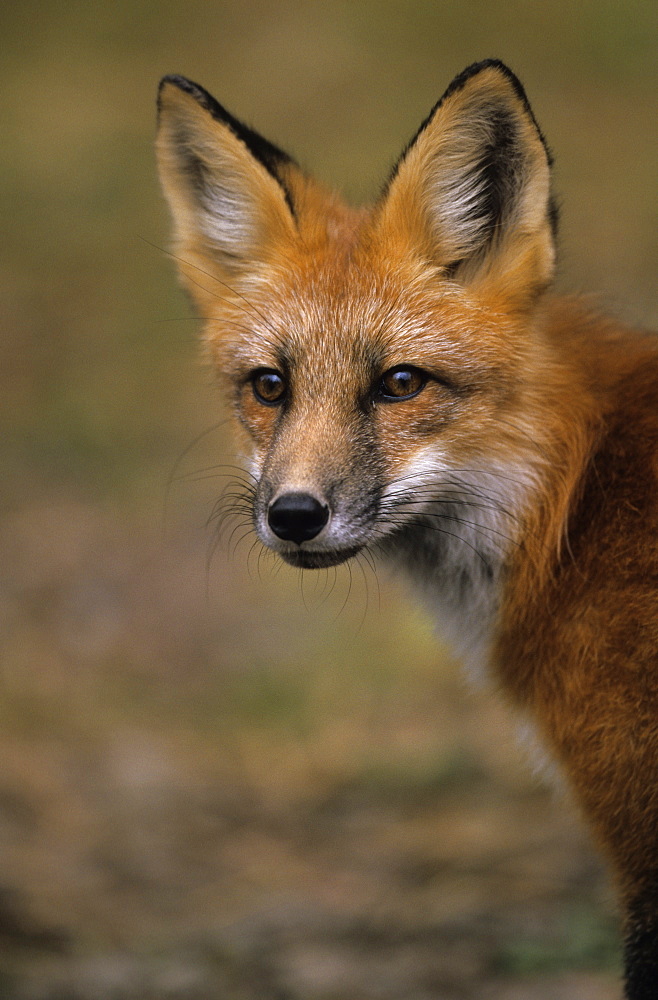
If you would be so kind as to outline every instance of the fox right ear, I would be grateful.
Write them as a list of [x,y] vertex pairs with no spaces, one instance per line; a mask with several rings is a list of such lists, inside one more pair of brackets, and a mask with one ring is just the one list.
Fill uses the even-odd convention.
[[457,282],[485,288],[499,300],[506,299],[512,307],[524,307],[550,282],[554,266],[554,234],[556,215],[550,192],[550,157],[520,82],[508,68],[496,59],[472,65],[454,80],[407,147],[393,173],[379,208],[378,223],[387,239],[405,238]]
[[209,278],[215,275],[236,276],[263,261],[281,240],[289,239],[295,231],[292,197],[285,175],[295,166],[286,154],[235,119],[201,87],[181,76],[166,76],[159,87],[157,149],[160,178],[173,217],[175,245],[182,275],[192,294],[203,305],[206,298],[218,295]]

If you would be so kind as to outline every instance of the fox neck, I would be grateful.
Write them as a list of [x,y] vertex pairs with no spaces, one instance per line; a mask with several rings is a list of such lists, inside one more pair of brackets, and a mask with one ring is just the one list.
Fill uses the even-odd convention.
[[[543,592],[552,584],[563,560],[570,559],[568,536],[570,519],[582,493],[591,459],[600,443],[602,410],[606,408],[607,388],[595,391],[550,311],[534,369],[541,375],[538,385],[527,385],[522,404],[527,418],[526,430],[515,437],[513,454],[497,461],[492,458],[469,462],[469,470],[428,472],[427,483],[432,485],[432,500],[381,546],[386,557],[405,571],[444,636],[476,680],[486,673],[506,671],[499,661],[499,635],[524,616],[529,602],[541,606]],[[578,326],[578,316],[569,312],[569,327]],[[520,689],[516,694],[521,704],[527,700]],[[552,334],[557,327],[557,345]]]
[[517,470],[504,470],[491,468],[452,474],[437,486],[435,496],[417,516],[385,541],[382,547],[386,559],[398,566],[407,574],[443,637],[447,639],[471,676],[477,680],[481,678],[489,661],[498,619],[507,566],[518,543],[516,539],[527,490]]

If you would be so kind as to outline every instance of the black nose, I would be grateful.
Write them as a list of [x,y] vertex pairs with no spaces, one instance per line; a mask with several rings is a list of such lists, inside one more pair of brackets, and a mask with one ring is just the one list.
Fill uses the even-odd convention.
[[290,540],[300,544],[317,536],[328,522],[330,509],[308,493],[292,492],[280,496],[270,506],[268,512],[268,523],[273,532],[280,538],[284,540]]

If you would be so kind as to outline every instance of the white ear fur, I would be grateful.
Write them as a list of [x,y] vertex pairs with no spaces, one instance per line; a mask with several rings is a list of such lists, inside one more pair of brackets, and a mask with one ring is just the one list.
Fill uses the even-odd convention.
[[237,121],[200,87],[180,77],[166,77],[161,84],[159,96],[158,161],[162,186],[173,216],[176,245],[181,253],[212,254],[216,263],[230,271],[261,259],[271,241],[295,230],[289,195],[279,175],[290,161],[286,155]]
[[470,68],[457,77],[404,152],[389,183],[381,211],[383,224],[399,226],[405,219],[408,228],[433,260],[459,279],[470,280],[485,266],[488,271],[514,264],[516,272],[522,256],[527,264],[529,249],[533,273],[528,280],[539,289],[552,277],[554,258],[553,236],[554,212],[550,197],[550,158],[519,81],[505,66],[493,60]]

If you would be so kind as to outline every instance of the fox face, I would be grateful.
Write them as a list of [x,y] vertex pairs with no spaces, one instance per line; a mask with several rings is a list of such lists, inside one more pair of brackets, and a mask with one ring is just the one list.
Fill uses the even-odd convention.
[[[444,487],[444,502],[454,504],[458,473],[487,464],[481,448],[483,418],[491,419],[514,391],[513,382],[492,350],[490,357],[474,357],[459,327],[474,306],[461,302],[460,323],[455,323],[455,302],[463,298],[457,290],[436,293],[433,269],[417,268],[411,286],[406,266],[377,271],[356,259],[349,264],[340,284],[319,272],[301,288],[294,273],[267,278],[267,307],[252,287],[249,303],[258,312],[249,323],[257,338],[239,333],[229,353],[230,362],[217,364],[229,386],[251,455],[251,470],[257,483],[254,499],[254,523],[262,541],[296,566],[315,567],[340,563],[372,543],[380,543],[438,505],[437,489]],[[322,332],[309,340],[306,331],[310,328]],[[324,265],[335,270],[334,260]]]
[[287,155],[236,120],[199,86],[179,77],[164,78],[160,92],[159,160],[163,185],[172,209],[181,276],[204,318],[206,347],[231,399],[254,480],[253,521],[260,540],[292,565],[314,568],[338,564],[369,548],[467,577],[493,579],[519,529],[528,492],[540,464],[535,444],[544,436],[541,397],[526,373],[542,365],[549,380],[551,365],[532,325],[553,270],[554,213],[550,196],[548,153],[518,81],[502,64],[491,61],[470,68],[452,84],[403,153],[378,202],[369,209],[352,210],[305,175]]

